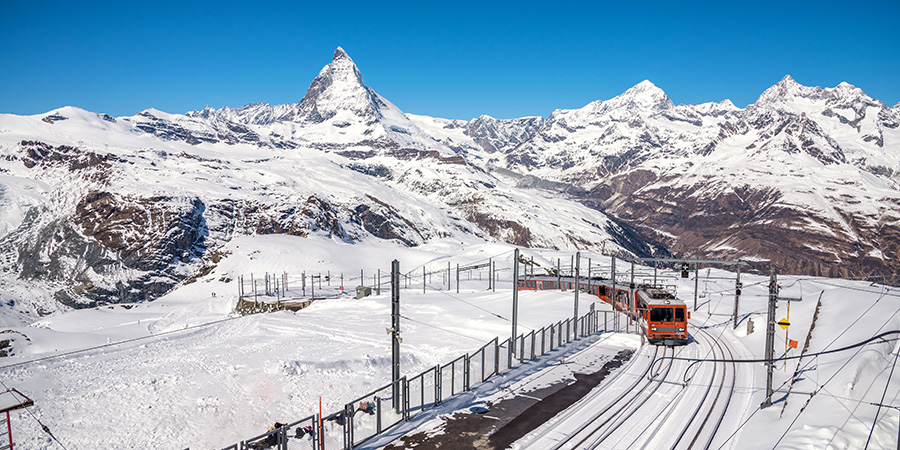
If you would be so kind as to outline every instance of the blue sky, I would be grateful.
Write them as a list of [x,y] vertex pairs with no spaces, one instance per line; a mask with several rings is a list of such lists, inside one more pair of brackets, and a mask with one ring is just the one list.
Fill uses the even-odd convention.
[[755,2],[745,5],[728,2],[416,2],[166,2],[60,2],[3,0],[0,4],[0,113],[36,114],[67,105],[115,115],[130,115],[150,107],[178,114],[205,106],[240,106],[251,102],[286,103],[299,101],[318,72],[330,60],[335,47],[342,46],[360,67],[365,83],[408,113],[465,119],[485,114],[500,118],[550,114],[556,108],[579,108],[592,101],[609,99],[647,78],[664,90],[677,105],[729,99],[741,107],[753,102],[763,91],[789,73],[803,85],[832,87],[845,80],[892,107],[900,101],[900,2]]

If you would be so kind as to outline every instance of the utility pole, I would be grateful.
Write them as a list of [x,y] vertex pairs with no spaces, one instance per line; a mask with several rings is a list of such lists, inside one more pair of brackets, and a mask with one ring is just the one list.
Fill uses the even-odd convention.
[[694,268],[695,270],[695,279],[694,302],[694,311],[698,311],[698,299],[699,277],[699,271],[700,267],[699,263],[696,263]]
[[560,258],[558,258],[557,261],[557,271],[558,279],[557,288],[560,289],[562,288],[561,283],[561,265]]
[[761,405],[761,409],[772,405],[772,397],[773,393],[772,384],[774,361],[774,339],[776,318],[776,305],[778,292],[776,276],[774,266],[771,266],[770,271],[769,296],[768,311],[766,333],[766,341],[765,356],[768,361],[766,363],[767,369],[766,392],[766,400]]
[[736,268],[735,298],[734,304],[733,321],[733,329],[736,329],[738,325],[739,303],[741,293],[742,289],[742,284],[740,280],[740,264],[738,264]]
[[448,289],[448,293],[451,289],[451,263],[452,262],[448,261],[447,274],[447,279]]
[[616,286],[616,257],[612,255],[611,264],[611,275],[613,290],[612,294],[613,296],[613,301],[614,327],[616,332],[620,331],[619,330],[619,314],[617,313],[618,307],[618,292]]
[[456,267],[456,283],[457,281],[456,289],[456,293],[459,293],[460,275],[460,269],[459,262]]
[[519,261],[519,250],[517,247],[514,252],[513,277],[512,328],[512,332],[510,340],[509,352],[509,366],[512,366],[513,355],[515,355],[517,331],[517,320],[518,298],[518,283]]
[[392,260],[391,284],[392,306],[392,328],[390,328],[392,344],[392,405],[395,411],[400,411],[401,402],[400,401],[401,387],[399,383],[400,377],[400,345],[401,341],[400,334],[400,272],[398,260]]
[[495,260],[492,264],[491,270],[492,286],[491,285],[492,292],[496,292],[496,284],[497,280],[496,269],[496,263]]
[[629,300],[633,314],[633,321],[635,325],[636,330],[641,327],[638,318],[638,314],[636,298],[635,291],[635,270],[634,259],[631,262],[631,272],[629,288]]
[[587,280],[588,288],[588,292],[591,293],[592,292],[591,285],[591,259],[589,256],[588,261]]
[[[575,259],[575,284],[574,305],[574,309],[573,326],[577,329],[578,312],[578,308],[580,285],[579,277],[580,273],[580,252],[576,252]],[[577,330],[574,334],[577,336]]]

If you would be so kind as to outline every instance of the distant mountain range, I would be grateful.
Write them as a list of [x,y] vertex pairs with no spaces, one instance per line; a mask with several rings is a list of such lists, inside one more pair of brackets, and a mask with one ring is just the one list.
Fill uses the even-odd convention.
[[339,47],[298,103],[273,106],[263,103],[216,110],[208,107],[182,115],[149,109],[128,118],[67,107],[36,116],[0,115],[0,281],[6,322],[22,321],[70,307],[153,299],[222,257],[216,250],[236,234],[273,233],[328,236],[350,242],[380,237],[413,246],[441,238],[499,240],[522,246],[579,249],[628,255],[768,260],[782,271],[816,275],[883,278],[897,283],[900,266],[895,257],[900,246],[900,105],[890,108],[847,83],[828,89],[801,86],[788,76],[762,94],[757,102],[741,110],[728,102],[675,106],[662,90],[645,80],[614,99],[593,102],[578,110],[556,110],[547,118],[453,120],[406,114],[366,85],[351,58]]

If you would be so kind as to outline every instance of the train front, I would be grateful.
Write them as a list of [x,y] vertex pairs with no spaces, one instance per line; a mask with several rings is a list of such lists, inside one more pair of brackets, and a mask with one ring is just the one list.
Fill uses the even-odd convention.
[[638,291],[639,307],[643,311],[646,336],[651,344],[678,345],[683,345],[688,342],[687,321],[689,314],[683,301],[679,300],[671,293],[663,289],[655,288],[645,288]]

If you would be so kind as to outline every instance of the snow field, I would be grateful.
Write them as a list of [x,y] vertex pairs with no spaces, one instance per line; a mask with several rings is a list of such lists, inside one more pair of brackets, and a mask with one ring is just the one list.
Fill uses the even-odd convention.
[[[389,259],[398,258],[404,273],[446,268],[446,263],[466,265],[492,257],[503,270],[496,293],[487,291],[487,280],[463,277],[460,292],[435,291],[436,278],[425,295],[415,282],[401,292],[402,372],[408,377],[472,351],[498,335],[502,341],[510,332],[511,248],[502,245],[444,240],[414,249],[377,241],[351,245],[325,237],[245,236],[223,247],[228,254],[207,277],[183,286],[152,303],[74,311],[10,329],[29,338],[14,340],[15,355],[0,363],[0,380],[35,399],[34,408],[13,413],[13,432],[18,449],[56,448],[28,413],[33,413],[69,448],[220,448],[258,434],[276,421],[287,422],[315,413],[321,395],[325,413],[337,411],[344,403],[387,383],[390,376],[390,341],[385,331],[391,321],[388,293],[359,300],[347,297],[318,301],[305,310],[236,317],[231,313],[236,297],[237,275],[289,272],[308,267],[347,273],[389,266]],[[726,448],[792,448],[863,447],[874,422],[870,448],[895,444],[898,417],[894,408],[878,408],[870,403],[897,404],[900,386],[889,379],[898,346],[893,340],[845,352],[776,364],[774,386],[785,390],[798,370],[790,395],[776,393],[774,407],[758,410],[764,398],[765,368],[763,364],[739,364],[732,398],[715,443]],[[812,328],[808,353],[851,344],[883,331],[900,328],[899,291],[870,283],[779,275],[780,296],[804,298],[791,304],[789,335],[777,327],[775,349],[780,355],[788,338],[801,343],[787,355],[799,355]],[[692,311],[691,323],[728,345],[738,359],[760,358],[763,354],[768,277],[744,274],[739,327],[732,330],[734,274],[718,269],[700,269],[698,311],[693,311],[693,278],[683,280],[673,270],[658,270],[658,283],[673,285]],[[522,291],[519,297],[520,333],[572,316],[572,292]],[[678,397],[679,386],[665,385],[647,402],[656,414],[679,419],[697,405]],[[686,424],[674,420],[661,422],[642,410],[644,425],[620,427],[615,443],[643,442],[635,430],[658,429],[663,435]],[[566,267],[570,254],[555,251],[525,250],[541,267],[554,266],[558,257]],[[525,383],[553,383],[569,376],[533,371]],[[707,347],[695,343],[676,349],[677,354],[708,357]],[[609,273],[609,259],[583,251],[583,258],[591,257],[597,271]],[[699,390],[712,375],[702,364],[695,375]],[[652,279],[652,270],[636,267],[636,280]],[[586,312],[593,298],[581,295],[579,313]],[[685,364],[678,363],[669,378],[682,379]],[[27,361],[98,346],[104,347],[32,362]],[[786,304],[779,304],[776,321],[787,316]],[[628,276],[629,265],[620,261],[617,272]],[[747,321],[754,321],[754,332],[747,334]],[[120,341],[147,337],[118,345],[104,346]],[[416,422],[425,429],[437,422]],[[635,358],[645,360],[646,346]],[[454,409],[463,409],[466,403],[452,403]],[[611,345],[618,336],[603,336]]]

